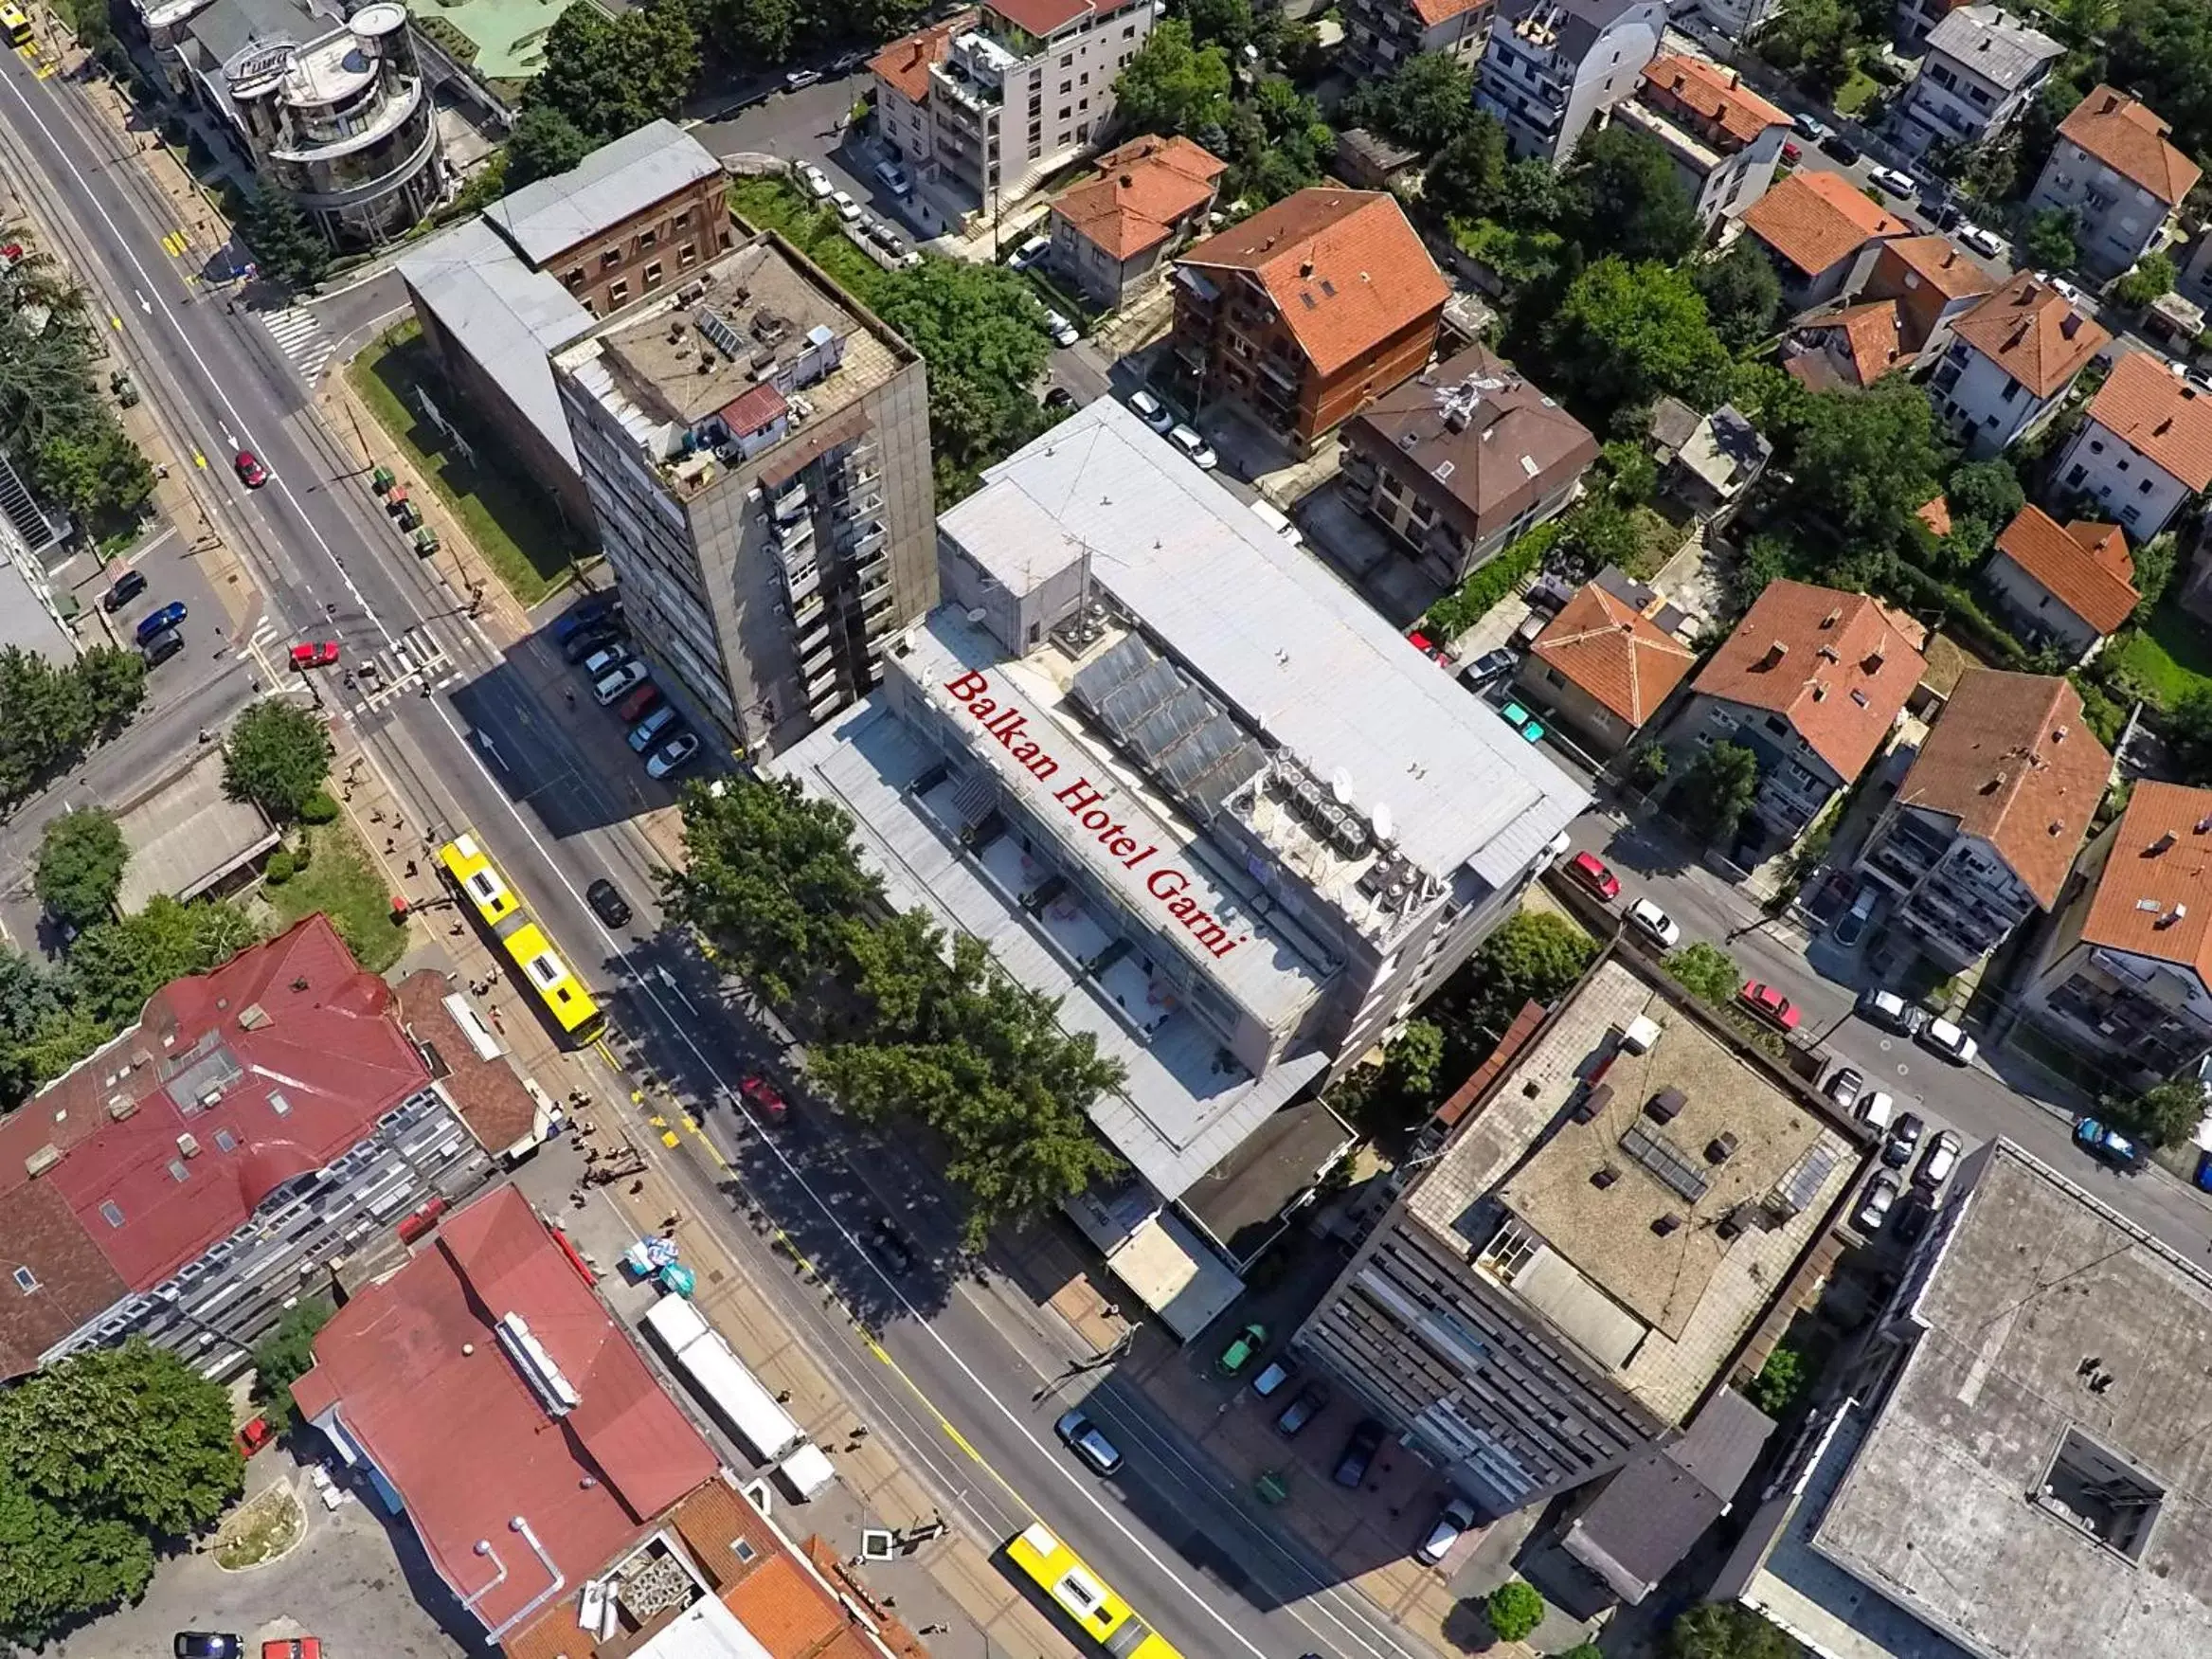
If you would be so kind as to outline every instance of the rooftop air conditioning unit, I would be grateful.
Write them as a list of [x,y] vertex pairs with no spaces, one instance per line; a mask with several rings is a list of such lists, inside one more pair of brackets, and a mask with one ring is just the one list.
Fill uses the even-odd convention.
[[1647,1017],[1640,1016],[1630,1021],[1622,1031],[1619,1037],[1619,1048],[1632,1055],[1641,1055],[1647,1054],[1660,1038],[1663,1027]]
[[1665,1236],[1680,1229],[1682,1224],[1682,1218],[1679,1214],[1669,1213],[1661,1217],[1652,1222],[1651,1229],[1654,1234],[1661,1236]]
[[1646,1110],[1650,1117],[1662,1124],[1671,1122],[1687,1105],[1686,1095],[1680,1089],[1670,1086],[1656,1092],[1646,1104]]

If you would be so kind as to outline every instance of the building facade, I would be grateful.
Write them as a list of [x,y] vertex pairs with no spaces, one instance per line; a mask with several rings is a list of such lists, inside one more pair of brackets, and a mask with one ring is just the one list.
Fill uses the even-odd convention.
[[1204,224],[1214,204],[1225,164],[1186,138],[1146,135],[1099,157],[1098,176],[1066,190],[1049,210],[1053,266],[1098,304],[1110,310],[1124,303],[1162,276],[1168,257]]
[[2183,509],[2212,486],[2212,395],[2175,374],[2154,353],[2131,352],[2120,357],[2088,406],[2082,424],[2059,458],[2054,475],[2057,489],[2065,499],[2095,504],[2096,510],[2120,523],[2138,544],[2161,533]]
[[1915,367],[1938,359],[1948,348],[1956,323],[1997,286],[1997,280],[1949,238],[1933,235],[1890,237],[1882,241],[1860,294],[1863,300],[1889,303],[1896,313],[1896,329],[1901,359]]
[[2064,51],[2061,44],[1994,5],[1974,4],[1950,11],[1930,31],[1920,67],[1899,102],[1896,130],[1907,147],[1918,154],[1939,142],[1971,147],[2002,135],[2034,96]]
[[1790,128],[1788,114],[1743,84],[1741,75],[1698,57],[1663,52],[1644,67],[1635,96],[1614,106],[1613,118],[1653,138],[1670,156],[1699,219],[1709,230],[1725,216],[1740,215],[1767,192]]
[[1993,456],[2045,425],[2058,412],[2076,378],[2112,336],[2031,272],[2020,272],[1958,320],[1952,339],[1929,382],[1930,398],[1939,414],[1977,458]]
[[2031,211],[2062,210],[2075,214],[2077,244],[2085,269],[2107,279],[2127,270],[2153,246],[2203,172],[2197,164],[2166,140],[2170,126],[2143,104],[2108,85],[2099,85],[2060,122],[2059,137],[2027,202]]
[[1352,0],[1344,9],[1341,65],[1358,78],[1387,79],[1412,57],[1432,53],[1447,55],[1470,67],[1479,62],[1494,10],[1494,0]]
[[1767,252],[1782,287],[1786,312],[1800,311],[1853,298],[1873,270],[1881,243],[1912,234],[1912,225],[1869,200],[1839,173],[1820,169],[1795,171],[1765,192],[1744,214],[1744,227]]
[[1490,29],[1477,78],[1476,103],[1502,124],[1515,157],[1538,156],[1556,166],[1566,161],[1592,122],[1635,94],[1643,69],[1658,52],[1667,9],[1659,0],[1504,0]]
[[2106,640],[2127,622],[2140,602],[2124,532],[2115,525],[2077,519],[2062,526],[2031,504],[2025,505],[2000,535],[1981,581],[2032,648],[2057,648],[2076,666],[2092,658]]
[[553,358],[553,374],[606,551],[621,586],[633,636],[674,692],[740,753],[777,750],[870,691],[891,640],[937,599],[926,371],[920,357],[780,239],[763,234],[736,247],[685,283],[602,324]]

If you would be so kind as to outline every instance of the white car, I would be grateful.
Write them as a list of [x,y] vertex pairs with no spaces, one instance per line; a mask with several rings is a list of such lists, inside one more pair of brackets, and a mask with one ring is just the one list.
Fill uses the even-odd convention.
[[1971,1066],[1978,1054],[1978,1043],[1951,1020],[1936,1018],[1929,1020],[1919,1034],[1921,1041],[1951,1063],[1961,1066]]
[[2004,252],[2004,243],[1994,232],[1970,223],[1961,223],[1954,231],[1956,240],[1977,254],[1989,259],[2002,259]]
[[1176,424],[1173,415],[1155,396],[1147,391],[1140,390],[1130,395],[1129,406],[1151,430],[1165,436]]
[[1678,945],[1681,935],[1679,925],[1660,907],[1646,897],[1636,901],[1628,911],[1628,920],[1648,938],[1663,948],[1672,949]]
[[645,765],[650,777],[663,779],[689,763],[700,749],[700,740],[696,733],[687,730],[669,739],[651,755]]
[[1250,504],[1250,511],[1278,538],[1293,546],[1304,546],[1304,539],[1302,533],[1288,516],[1269,503],[1263,500],[1255,500]]
[[2093,312],[2095,308],[2095,300],[2077,284],[2065,279],[2043,273],[2037,273],[2038,279],[2046,285],[2059,293],[2078,310]]
[[629,661],[616,668],[595,682],[593,689],[594,699],[602,707],[613,703],[649,678],[647,667],[642,662]]
[[1124,1458],[1120,1452],[1080,1409],[1068,1411],[1055,1422],[1055,1431],[1063,1441],[1085,1463],[1101,1475],[1111,1476],[1123,1466]]
[[1037,262],[1048,253],[1052,245],[1050,236],[1036,235],[1028,239],[1019,245],[1006,262],[1010,269],[1021,271]]
[[1916,193],[1917,185],[1911,175],[1899,170],[1878,165],[1868,168],[1868,177],[1880,189],[1899,197],[1911,197]]
[[632,653],[627,645],[618,641],[607,646],[588,658],[582,666],[585,677],[595,682],[628,659]]
[[1218,457],[1211,445],[1207,443],[1196,430],[1186,424],[1174,424],[1168,434],[1170,441],[1201,469],[1212,470],[1218,465]]
[[1416,1560],[1425,1565],[1433,1565],[1441,1561],[1465,1532],[1476,1524],[1476,1516],[1473,1506],[1465,1500],[1455,1498],[1445,1506],[1414,1553]]
[[1046,331],[1056,347],[1066,348],[1076,345],[1081,335],[1070,320],[1055,310],[1048,310],[1045,315]]
[[1886,1136],[1895,1119],[1896,1111],[1895,1098],[1886,1091],[1875,1090],[1860,1095],[1857,1104],[1857,1114],[1861,1120],[1877,1132]]
[[801,181],[808,194],[818,201],[829,199],[835,188],[827,175],[819,169],[811,165],[803,165],[800,170]]
[[1955,1133],[1945,1129],[1935,1136],[1913,1179],[1915,1186],[1932,1194],[1939,1191],[1953,1171],[1962,1153],[1962,1142]]
[[1865,1190],[1861,1204],[1855,1217],[1856,1223],[1861,1232],[1872,1233],[1880,1229],[1899,1195],[1899,1184],[1895,1177],[1885,1172],[1877,1176]]
[[904,198],[909,195],[911,190],[910,181],[902,168],[887,160],[876,165],[873,171],[878,179],[895,197]]
[[829,199],[840,219],[849,225],[856,224],[863,218],[863,210],[855,200],[844,189],[836,189]]

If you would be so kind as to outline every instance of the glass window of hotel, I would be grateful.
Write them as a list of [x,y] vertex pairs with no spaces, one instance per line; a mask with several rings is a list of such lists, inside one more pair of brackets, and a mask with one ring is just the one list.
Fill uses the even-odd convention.
[[655,262],[647,267],[644,273],[643,285],[649,291],[657,287],[663,280],[663,265],[659,262]]
[[656,245],[658,234],[656,228],[649,227],[640,231],[638,241],[639,251],[651,249]]

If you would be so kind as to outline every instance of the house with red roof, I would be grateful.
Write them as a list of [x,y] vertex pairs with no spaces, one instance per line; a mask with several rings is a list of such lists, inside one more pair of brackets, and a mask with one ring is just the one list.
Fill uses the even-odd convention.
[[2184,506],[2212,487],[2212,393],[2181,377],[2151,352],[2122,353],[2088,406],[2085,419],[2059,460],[2053,478],[2063,498],[2090,503],[2120,524],[2138,545],[2165,531]]
[[2074,214],[2083,268],[2107,279],[2128,269],[2149,250],[2203,174],[2199,166],[2167,140],[2169,124],[2138,100],[2108,85],[2099,85],[2068,113],[2026,205],[2031,211],[2061,210]]
[[1143,135],[1099,157],[1097,175],[1069,188],[1052,204],[1050,214],[1052,265],[1103,308],[1116,308],[1163,273],[1165,258],[1196,228],[1202,226],[1214,203],[1226,164],[1183,136]]
[[2115,525],[2081,519],[2062,525],[2030,503],[2002,531],[1981,580],[2031,645],[2058,647],[2075,666],[2093,658],[2106,639],[2126,623],[2140,601],[2125,533]]
[[1745,84],[1739,72],[1688,53],[1663,52],[1644,67],[1635,96],[1614,107],[1613,117],[1652,138],[1667,153],[1701,224],[1710,228],[1725,216],[1739,217],[1768,191],[1789,130],[1789,115]]
[[1980,301],[1955,323],[1952,337],[1928,384],[1932,405],[1976,458],[1992,457],[2053,420],[2077,377],[2112,338],[2108,332],[2034,273],[2022,270]]
[[1879,243],[1912,234],[1914,226],[1860,192],[1843,175],[1815,167],[1794,171],[1764,192],[1743,214],[1744,227],[1770,259],[1781,282],[1786,308],[1793,312],[1853,298],[1870,274]]
[[1541,706],[1593,753],[1604,758],[1619,752],[1659,712],[1696,664],[1696,654],[1653,619],[1667,608],[1655,593],[1643,608],[1598,580],[1576,590],[1536,638],[1517,671],[1516,688]]
[[212,1377],[240,1372],[290,1297],[341,1254],[359,1254],[417,1209],[476,1190],[493,1166],[441,1082],[435,1056],[461,1046],[458,1034],[426,1039],[403,1023],[392,988],[358,966],[328,920],[318,913],[208,972],[157,989],[136,1022],[0,1122],[0,1214],[6,1214],[9,1280],[0,1287],[0,1376],[20,1376],[64,1353],[138,1336],[186,1351]]
[[1479,62],[1495,9],[1495,0],[1348,0],[1343,9],[1344,36],[1339,64],[1356,79],[1388,79],[1406,60],[1427,53],[1442,53],[1471,68]]

